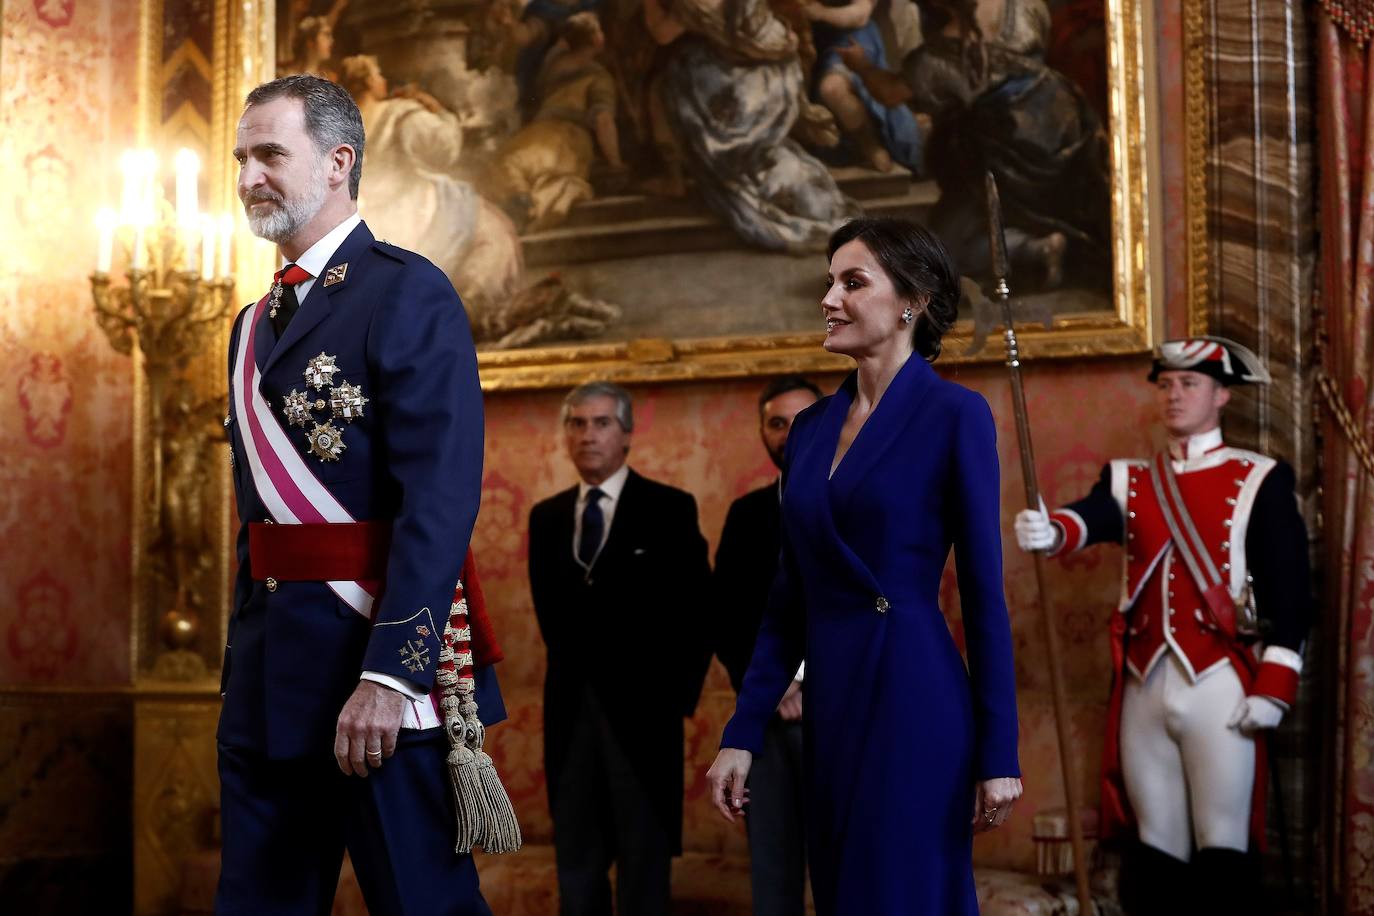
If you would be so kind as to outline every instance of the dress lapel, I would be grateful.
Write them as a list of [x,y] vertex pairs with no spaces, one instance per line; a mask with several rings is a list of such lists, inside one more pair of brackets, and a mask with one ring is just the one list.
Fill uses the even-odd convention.
[[[913,354],[898,372],[858,434],[829,482],[832,506],[839,507],[850,499],[855,489],[901,434],[917,412],[916,407],[923,392],[935,377],[934,371],[921,356]],[[857,379],[856,374],[842,386],[846,399],[830,443],[832,459],[844,418],[852,402]]]
[[360,222],[338,248],[314,283],[305,299],[268,356],[262,370],[264,375],[298,342],[330,313],[330,298],[347,287],[351,275],[346,270],[343,281],[326,286],[326,279],[331,268],[359,260],[366,248],[372,244],[374,238],[364,223]]
[[874,594],[882,594],[881,586],[864,561],[845,540],[837,515],[872,468],[898,437],[914,415],[913,405],[935,375],[923,358],[913,355],[897,374],[872,415],[867,420],[832,476],[830,470],[841,431],[854,398],[858,373],[850,374],[827,403],[816,434],[795,457],[796,466],[790,475],[806,480],[808,489],[814,488],[812,497],[797,502],[808,507],[808,521],[820,538],[833,544],[844,563]]
[[839,566],[853,572],[865,587],[876,591],[876,580],[868,568],[843,539],[836,524],[827,478],[840,432],[853,397],[855,375],[851,374],[827,402],[815,432],[796,452],[788,469],[783,499],[784,515],[794,518],[807,534],[804,539],[816,545],[816,554],[841,559]]

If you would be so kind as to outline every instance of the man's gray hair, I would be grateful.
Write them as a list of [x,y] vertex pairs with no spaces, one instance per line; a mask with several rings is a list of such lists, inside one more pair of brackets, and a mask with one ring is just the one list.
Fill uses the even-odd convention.
[[611,382],[599,380],[580,385],[568,393],[563,402],[559,423],[566,424],[571,408],[595,397],[609,397],[615,400],[615,413],[618,423],[625,432],[632,432],[634,426],[631,395],[626,389]]
[[350,146],[355,151],[355,160],[349,175],[349,192],[352,199],[358,199],[365,140],[362,118],[356,103],[347,91],[337,83],[308,74],[297,74],[279,78],[258,86],[249,92],[245,100],[245,109],[281,98],[292,98],[302,101],[305,126],[318,151],[323,155],[342,145]]

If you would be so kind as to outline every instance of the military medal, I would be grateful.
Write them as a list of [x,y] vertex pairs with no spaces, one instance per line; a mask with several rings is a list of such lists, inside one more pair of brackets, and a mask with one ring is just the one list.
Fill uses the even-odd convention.
[[342,385],[336,388],[331,388],[329,405],[332,411],[333,417],[347,419],[350,424],[353,419],[363,416],[364,405],[371,400],[363,396],[361,387],[353,385],[345,381]]
[[336,364],[336,357],[327,355],[323,351],[318,355],[310,360],[304,372],[305,382],[317,390],[332,384],[334,375],[340,371]]
[[269,318],[274,318],[277,316],[284,289],[282,282],[278,279],[273,285],[270,294],[270,299]]
[[294,389],[283,398],[284,402],[283,412],[289,425],[305,427],[307,420],[311,419],[310,414],[310,400],[306,393]]
[[316,423],[308,435],[311,453],[323,461],[337,461],[345,447],[343,440],[343,431],[337,427],[331,421],[327,421],[323,424]]

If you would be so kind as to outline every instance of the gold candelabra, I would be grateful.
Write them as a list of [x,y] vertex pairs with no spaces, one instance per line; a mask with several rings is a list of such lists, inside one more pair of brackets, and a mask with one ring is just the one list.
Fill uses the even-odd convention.
[[[222,393],[200,400],[189,367],[214,344],[231,310],[234,284],[230,274],[232,224],[227,216],[216,219],[195,212],[195,157],[184,149],[177,157],[176,207],[164,199],[156,178],[156,159],[147,151],[126,154],[124,200],[120,213],[105,209],[96,218],[101,233],[96,269],[90,276],[96,321],[117,353],[140,357],[141,379],[146,395],[147,453],[134,456],[145,485],[135,496],[136,544],[147,545],[138,555],[134,586],[156,618],[148,623],[156,635],[150,675],[159,679],[192,680],[207,674],[201,624],[210,595],[223,584],[215,580],[210,530],[216,516],[209,505],[208,450],[225,435],[218,420],[224,399]],[[116,246],[125,257],[124,284],[117,284],[111,274]]]

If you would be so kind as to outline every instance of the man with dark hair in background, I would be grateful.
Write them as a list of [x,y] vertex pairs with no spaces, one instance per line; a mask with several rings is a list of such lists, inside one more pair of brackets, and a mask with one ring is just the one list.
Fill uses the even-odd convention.
[[[802,669],[795,680],[788,689],[766,734],[766,752],[757,759],[749,778],[750,803],[746,822],[749,836],[754,913],[758,916],[801,916],[804,910],[805,856],[802,810]],[[730,506],[716,555],[713,596],[719,612],[715,648],[737,693],[749,662],[777,566],[780,548],[780,502],[782,477],[735,500]],[[772,380],[759,398],[760,435],[772,462],[782,470],[787,437],[796,415],[822,397],[819,388],[800,375],[788,375]]]

